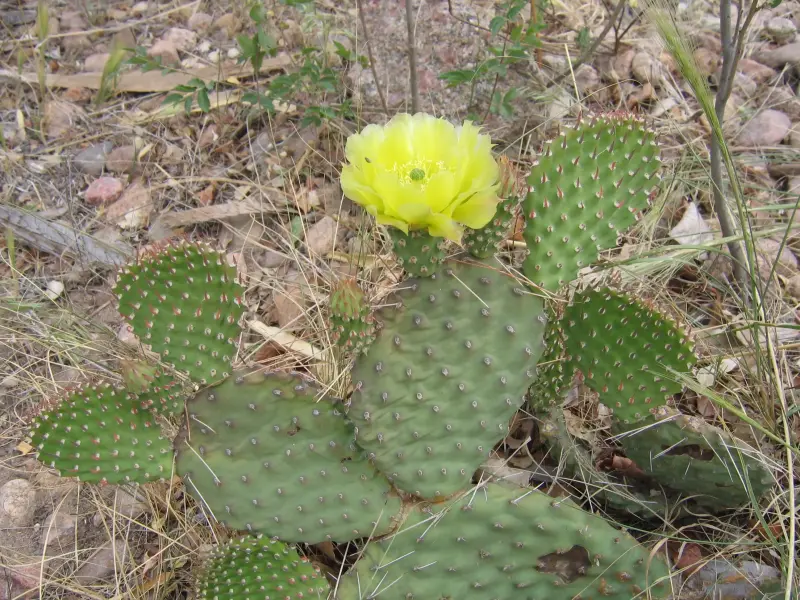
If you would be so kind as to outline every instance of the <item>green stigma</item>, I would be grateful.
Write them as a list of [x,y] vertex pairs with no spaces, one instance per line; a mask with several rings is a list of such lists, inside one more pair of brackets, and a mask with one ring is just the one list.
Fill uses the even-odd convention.
[[424,179],[425,175],[425,171],[420,168],[414,168],[410,173],[410,177],[412,181],[420,181]]

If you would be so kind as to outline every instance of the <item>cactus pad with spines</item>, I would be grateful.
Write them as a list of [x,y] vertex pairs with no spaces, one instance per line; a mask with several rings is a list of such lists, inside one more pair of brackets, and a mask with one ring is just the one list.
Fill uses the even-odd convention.
[[173,456],[170,442],[165,438],[150,412],[140,409],[141,402],[133,394],[108,384],[86,386],[74,391],[63,400],[43,409],[33,420],[30,436],[32,445],[37,449],[39,460],[57,470],[65,477],[75,477],[82,481],[92,483],[141,483],[170,478]]
[[282,542],[258,535],[236,538],[215,549],[214,554],[204,568],[197,584],[197,597],[203,600],[263,600],[267,599],[282,600],[325,600],[328,596],[330,585],[320,569],[298,554],[296,550]]
[[472,255],[478,258],[487,258],[496,253],[500,245],[506,238],[516,218],[516,211],[520,203],[519,197],[511,196],[503,200],[498,204],[496,213],[492,220],[479,230],[466,229],[462,239],[462,244]]
[[370,306],[365,297],[364,293],[353,278],[337,282],[331,293],[330,300],[330,318],[332,329],[332,335],[336,344],[357,351],[365,349],[374,338],[374,322],[370,312]]
[[565,389],[566,385],[564,378],[565,369],[563,364],[564,352],[563,333],[560,320],[551,314],[546,327],[544,338],[544,352],[537,366],[538,375],[536,380],[529,390],[529,405],[534,410],[545,410],[560,402],[560,393]]
[[393,249],[400,265],[413,276],[420,277],[427,277],[436,271],[446,256],[446,241],[442,238],[434,237],[421,230],[410,230],[408,235],[397,229],[390,227],[389,231],[393,244]]
[[181,243],[150,253],[121,271],[114,289],[119,301],[119,313],[128,321],[141,342],[150,345],[166,363],[200,383],[211,383],[225,378],[231,372],[231,363],[235,355],[235,344],[240,332],[239,322],[244,312],[243,297],[244,289],[237,281],[236,268],[226,264],[224,254],[202,243]]
[[576,278],[579,270],[596,262],[600,251],[615,246],[620,235],[638,219],[641,211],[649,205],[649,195],[656,182],[660,164],[655,137],[635,117],[594,117],[564,132],[546,145],[536,161],[528,179],[530,189],[524,202],[525,226],[524,235],[530,253],[524,264],[524,273],[534,284],[553,291]]
[[161,367],[141,361],[132,361],[122,360],[121,365],[121,373],[127,390],[137,395],[137,399],[141,407],[154,413],[165,413],[173,416],[182,413],[187,395],[193,390],[174,374],[166,371]]
[[477,262],[464,255],[440,268],[432,277],[408,280],[375,316],[382,323],[367,355],[358,358],[351,374],[355,389],[350,399],[348,416],[356,426],[356,439],[381,471],[403,491],[431,499],[448,496],[468,484],[476,469],[488,456],[492,446],[506,435],[510,419],[523,402],[526,391],[535,376],[535,364],[543,349],[542,336],[546,323],[541,300],[506,272],[498,261]]
[[640,301],[618,292],[606,288],[598,290],[592,289],[575,294],[571,304],[566,308],[561,322],[566,353],[565,376],[570,378],[574,370],[580,370],[588,387],[599,393],[600,401],[611,409],[615,418],[623,425],[632,425],[648,416],[651,411],[666,402],[668,398],[682,390],[682,385],[669,373],[670,369],[680,373],[691,371],[695,361],[693,348],[684,332],[670,319]]
[[177,469],[186,482],[187,490],[205,505],[215,518],[227,526],[278,537],[290,542],[348,541],[382,531],[400,509],[400,499],[392,495],[387,480],[377,474],[354,443],[351,429],[330,400],[317,400],[317,388],[298,374],[255,373],[237,373],[220,385],[203,391],[188,403],[188,436],[175,444],[178,454]]
[[652,599],[666,598],[670,592],[667,566],[659,557],[653,557],[629,535],[614,528],[604,519],[581,510],[567,499],[556,499],[534,490],[512,489],[490,483],[484,488],[468,492],[452,503],[416,507],[393,535],[367,545],[357,566],[340,581],[338,599],[345,600],[367,599],[390,600],[457,598],[461,600],[510,599],[589,599],[628,600],[649,589]]
[[761,498],[773,485],[773,477],[758,457],[758,452],[737,438],[721,429],[708,424],[700,418],[681,414],[673,408],[663,406],[638,430],[626,432],[616,426],[617,441],[621,443],[627,456],[658,483],[691,497],[697,503],[711,510],[726,510],[748,504],[751,499],[746,489],[749,484],[756,499]]

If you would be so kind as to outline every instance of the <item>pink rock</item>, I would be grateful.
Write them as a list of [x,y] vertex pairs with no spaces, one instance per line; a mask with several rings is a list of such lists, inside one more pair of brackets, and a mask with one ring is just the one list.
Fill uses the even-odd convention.
[[165,40],[157,40],[148,51],[148,55],[154,58],[161,58],[162,64],[165,65],[176,65],[180,63],[180,60],[177,49],[172,42]]
[[738,135],[737,142],[741,146],[753,147],[773,146],[779,144],[788,134],[791,127],[791,120],[785,113],[771,109],[766,109],[748,121]]
[[111,177],[100,177],[92,182],[85,192],[85,199],[87,203],[93,206],[100,206],[109,204],[119,198],[122,193],[124,188],[123,184],[119,179]]

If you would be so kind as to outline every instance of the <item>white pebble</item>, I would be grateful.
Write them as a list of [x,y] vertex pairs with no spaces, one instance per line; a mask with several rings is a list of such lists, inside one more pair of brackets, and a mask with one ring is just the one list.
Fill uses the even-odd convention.
[[238,57],[240,54],[240,50],[235,47],[231,47],[227,52],[228,59],[229,58],[234,59]]
[[65,288],[64,284],[61,282],[56,280],[52,280],[47,284],[47,288],[45,291],[45,295],[48,299],[52,301],[58,298],[63,292]]

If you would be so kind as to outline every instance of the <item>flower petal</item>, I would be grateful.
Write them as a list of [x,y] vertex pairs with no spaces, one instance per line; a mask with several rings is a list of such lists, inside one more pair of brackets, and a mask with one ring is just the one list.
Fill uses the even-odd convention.
[[428,222],[428,231],[431,236],[438,237],[443,237],[451,240],[459,244],[463,234],[463,228],[451,218],[441,214],[434,214],[429,217]]
[[453,219],[473,229],[478,229],[486,225],[494,216],[497,209],[497,205],[500,200],[493,190],[476,194],[464,203],[457,207],[453,213]]
[[345,165],[342,169],[340,183],[345,196],[354,202],[366,208],[372,206],[382,211],[384,203],[374,189],[367,184],[363,179],[360,172],[356,168],[351,165]]
[[425,185],[424,192],[424,201],[431,209],[434,213],[444,212],[451,202],[457,191],[456,187],[455,176],[450,172],[445,170],[433,174]]

